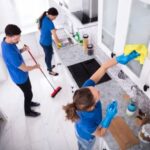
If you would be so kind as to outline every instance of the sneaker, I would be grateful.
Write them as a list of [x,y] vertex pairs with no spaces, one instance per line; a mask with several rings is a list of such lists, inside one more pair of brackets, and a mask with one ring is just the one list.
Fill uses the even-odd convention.
[[55,68],[55,65],[52,65],[51,69]]
[[40,103],[36,102],[31,102],[31,107],[41,106],[40,105]]
[[57,72],[49,71],[49,74],[54,76],[58,76],[59,74]]
[[25,112],[25,116],[32,117],[36,117],[40,116],[40,113],[38,112],[36,112],[32,110],[30,111],[26,113]]

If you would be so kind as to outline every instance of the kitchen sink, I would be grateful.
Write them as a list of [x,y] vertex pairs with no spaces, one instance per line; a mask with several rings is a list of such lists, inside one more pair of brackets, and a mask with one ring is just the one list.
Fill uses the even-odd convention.
[[[69,47],[74,45],[77,44],[75,41],[65,29],[59,29],[57,30],[57,34],[59,38],[59,39],[61,42],[62,43],[62,47],[58,49]],[[54,41],[54,45],[57,49],[57,47],[55,43]]]
[[[95,71],[100,67],[100,65],[95,59],[92,59],[82,62],[69,66],[68,67],[69,70],[76,82],[79,87],[82,87],[82,85],[86,80],[90,78]],[[97,84],[105,82],[111,80],[110,76],[106,73],[103,77]]]

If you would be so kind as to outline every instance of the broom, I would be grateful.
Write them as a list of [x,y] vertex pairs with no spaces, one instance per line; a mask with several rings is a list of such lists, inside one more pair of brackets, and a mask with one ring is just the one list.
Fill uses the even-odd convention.
[[[54,87],[49,80],[41,68],[39,68],[41,72],[44,76],[47,81],[52,88],[53,90],[52,94],[51,92],[51,97],[55,97],[57,94],[62,88],[59,86],[56,88],[54,88]],[[28,52],[31,57],[36,64],[38,64],[36,60],[30,51],[30,50],[29,48]],[[25,46],[26,46],[26,45],[25,44]]]

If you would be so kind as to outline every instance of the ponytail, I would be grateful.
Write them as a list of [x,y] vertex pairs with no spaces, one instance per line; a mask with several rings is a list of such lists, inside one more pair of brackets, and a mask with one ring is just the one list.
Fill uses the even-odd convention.
[[46,10],[41,16],[38,21],[39,23],[39,27],[37,28],[41,29],[42,25],[42,21],[43,19],[46,15],[46,14],[54,16],[57,16],[58,14],[58,12],[56,8],[52,7],[53,8],[49,8],[47,12]]
[[73,122],[77,121],[79,118],[79,117],[76,112],[76,108],[75,103],[69,103],[71,104],[67,104],[66,106],[63,106],[63,108],[66,113],[66,117],[67,119],[72,121]]
[[94,97],[89,88],[81,88],[77,90],[76,90],[73,96],[73,103],[68,104],[65,106],[63,106],[63,108],[66,114],[66,117],[67,119],[72,121],[73,122],[78,121],[76,120],[80,119],[76,111],[78,110],[79,111],[88,111],[89,109],[90,108],[94,106],[95,104],[95,102]]
[[41,29],[42,25],[42,21],[43,19],[46,15],[47,11],[44,11],[40,18],[38,19],[39,25],[39,27],[37,28]]

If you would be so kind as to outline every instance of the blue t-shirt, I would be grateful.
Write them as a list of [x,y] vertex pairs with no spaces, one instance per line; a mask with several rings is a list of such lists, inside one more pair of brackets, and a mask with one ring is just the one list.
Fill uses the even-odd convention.
[[[98,101],[94,109],[95,110],[89,111],[76,111],[79,117],[79,119],[75,124],[76,130],[79,136],[84,139],[89,140],[94,138],[95,136],[91,134],[96,130],[96,129],[99,125],[102,119],[102,114],[101,103],[102,102]],[[95,86],[95,82],[92,80],[90,79],[88,80],[84,83],[82,87]]]
[[52,39],[51,30],[55,29],[53,22],[46,16],[45,16],[42,21],[41,27],[40,31],[41,30],[40,40],[40,44],[45,45],[43,46],[48,46],[52,45]]
[[28,72],[25,72],[19,69],[18,67],[23,63],[24,63],[24,61],[21,54],[19,49],[17,48],[16,44],[10,44],[5,42],[5,39],[4,39],[1,44],[2,51],[2,55],[7,68],[12,79],[16,84],[22,84],[26,82],[28,78]]

